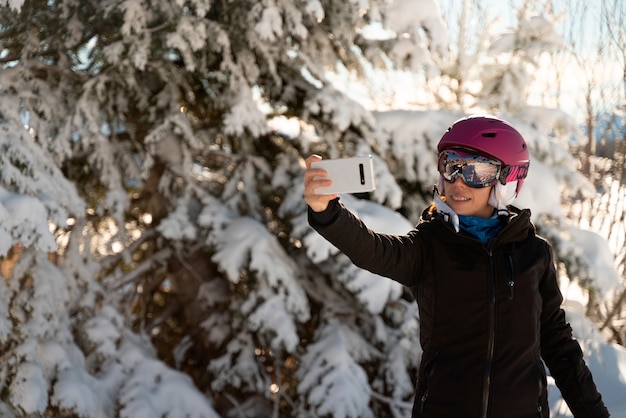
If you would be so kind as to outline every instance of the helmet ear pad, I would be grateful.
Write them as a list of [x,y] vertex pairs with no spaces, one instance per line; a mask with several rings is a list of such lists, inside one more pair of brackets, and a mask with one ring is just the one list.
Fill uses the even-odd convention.
[[507,208],[513,201],[517,196],[517,190],[521,187],[521,183],[518,188],[518,181],[515,181],[510,181],[505,184],[499,182],[494,185],[491,190],[488,202],[490,205],[497,209],[498,213],[504,212],[509,213]]
[[443,195],[445,189],[444,188],[444,178],[440,173],[437,184],[437,189],[439,193]]

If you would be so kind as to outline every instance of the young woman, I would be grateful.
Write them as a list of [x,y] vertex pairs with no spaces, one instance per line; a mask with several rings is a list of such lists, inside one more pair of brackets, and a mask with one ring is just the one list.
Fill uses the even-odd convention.
[[523,137],[509,123],[494,117],[475,116],[458,120],[443,135],[438,145],[438,168],[440,176],[431,207],[426,209],[416,228],[403,236],[376,233],[342,205],[337,195],[317,195],[316,188],[331,184],[324,171],[311,168],[311,163],[322,158],[315,155],[308,158],[304,179],[304,198],[309,207],[309,222],[312,227],[349,257],[355,265],[394,280],[410,288],[419,308],[421,357],[412,416],[436,418],[463,417],[502,418],[549,417],[545,363],[575,417],[600,418],[609,415],[560,306],[563,300],[558,286],[551,245],[536,234],[528,209],[521,210],[510,205],[522,186],[529,168],[529,153]]

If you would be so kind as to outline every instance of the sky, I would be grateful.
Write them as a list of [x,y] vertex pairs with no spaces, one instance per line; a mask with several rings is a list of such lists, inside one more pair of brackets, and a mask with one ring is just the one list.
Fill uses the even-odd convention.
[[[610,57],[600,60],[597,53],[597,46],[600,38],[607,36],[601,30],[601,18],[602,0],[596,0],[581,2],[583,6],[574,11],[568,9],[574,3],[563,0],[555,0],[556,29],[567,44],[567,33],[561,33],[571,26],[575,42],[581,49],[581,64],[567,51],[571,48],[566,45],[563,52],[551,57],[544,55],[539,58],[540,66],[535,74],[536,80],[529,88],[529,103],[535,105],[558,106],[582,123],[586,115],[584,95],[588,86],[588,75],[591,71],[596,88],[593,97],[595,108],[600,110],[613,109],[624,102],[620,94],[600,96],[599,86],[604,86],[604,89],[623,89],[624,62]],[[492,34],[507,30],[517,24],[513,10],[524,2],[520,0],[479,0],[487,12],[494,20],[491,30]],[[446,18],[447,22],[456,21],[461,11],[458,0],[439,0],[440,9]],[[456,39],[458,26],[448,24],[451,39]],[[554,87],[557,77],[561,78],[561,91],[557,98]],[[559,68],[559,75],[555,73]]]

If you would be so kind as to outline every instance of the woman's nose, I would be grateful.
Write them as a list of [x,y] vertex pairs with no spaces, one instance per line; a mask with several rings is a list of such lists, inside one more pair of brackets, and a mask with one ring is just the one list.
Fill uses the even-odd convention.
[[[450,180],[445,180],[450,184],[455,184],[455,186],[468,187],[464,180],[462,176],[457,176]],[[456,181],[459,180],[459,182]]]

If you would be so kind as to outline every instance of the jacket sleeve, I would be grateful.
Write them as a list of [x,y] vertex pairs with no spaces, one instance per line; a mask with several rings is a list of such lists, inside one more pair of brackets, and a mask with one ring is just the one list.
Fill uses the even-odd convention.
[[578,342],[573,338],[571,326],[566,322],[565,312],[561,308],[563,298],[559,288],[550,245],[546,242],[546,247],[549,254],[549,264],[540,284],[540,290],[543,300],[543,308],[541,316],[541,347],[542,357],[575,418],[602,418],[610,416],[600,394],[597,389],[590,371],[584,360],[582,351]]
[[397,235],[377,233],[366,226],[364,222],[342,204],[338,199],[334,199],[325,212],[315,212],[308,208],[308,221],[311,227],[342,252],[357,266],[376,274],[390,278],[406,286],[413,286],[421,256],[421,240],[413,230],[407,235]]

